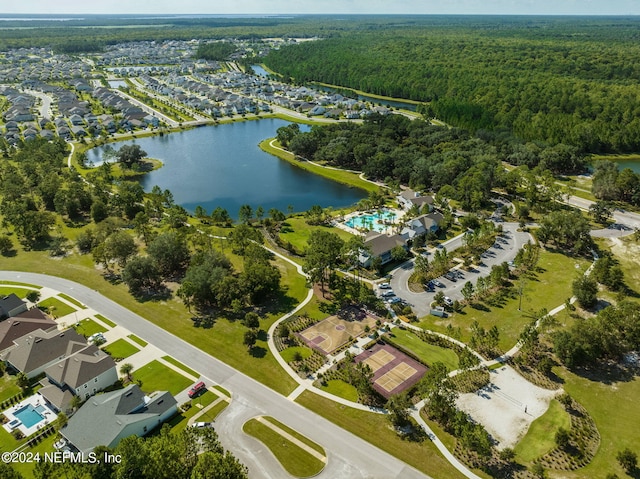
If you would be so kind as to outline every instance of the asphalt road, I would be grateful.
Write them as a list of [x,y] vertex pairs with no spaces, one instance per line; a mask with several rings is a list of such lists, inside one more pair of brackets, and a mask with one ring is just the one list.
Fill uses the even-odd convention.
[[[613,213],[613,218],[616,223],[628,226],[630,229],[627,234],[633,233],[633,228],[640,228],[640,214],[616,209]],[[571,196],[565,201],[571,205],[586,210],[595,202],[588,200],[575,196]]]
[[[406,301],[413,309],[415,314],[419,317],[429,314],[430,305],[436,292],[441,291],[453,300],[459,300],[464,299],[460,291],[467,281],[475,283],[480,276],[488,276],[492,266],[513,260],[518,252],[527,241],[533,240],[529,233],[518,231],[519,225],[515,223],[502,223],[505,234],[496,241],[497,247],[493,246],[483,254],[483,265],[473,271],[460,270],[461,276],[455,283],[443,277],[437,279],[446,286],[442,288],[436,288],[436,291],[415,293],[409,290],[408,280],[413,272],[414,266],[413,260],[408,261],[392,272],[391,286],[396,295]],[[457,237],[444,244],[448,252],[453,252],[462,245],[462,237]]]
[[232,393],[233,402],[216,420],[216,428],[223,446],[231,451],[240,461],[248,466],[250,478],[266,478],[281,479],[288,476],[266,448],[257,441],[242,432],[242,426],[249,418],[259,415],[270,415],[290,426],[324,447],[328,456],[328,462],[323,472],[315,477],[330,479],[409,479],[430,477],[421,473],[394,457],[279,394],[128,310],[97,292],[77,283],[55,277],[34,273],[0,271],[0,280],[27,282],[52,288],[71,296],[169,354],[178,360],[221,385]]

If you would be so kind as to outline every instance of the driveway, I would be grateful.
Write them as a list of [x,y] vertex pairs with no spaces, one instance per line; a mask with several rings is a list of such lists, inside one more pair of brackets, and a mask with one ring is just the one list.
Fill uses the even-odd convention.
[[65,279],[34,273],[1,271],[0,280],[25,282],[45,286],[70,295],[133,333],[231,392],[233,397],[231,404],[216,420],[216,428],[222,445],[229,450],[242,462],[248,466],[250,478],[267,478],[280,479],[288,476],[271,454],[253,439],[241,432],[244,422],[253,416],[271,415],[324,447],[328,456],[328,462],[324,471],[316,477],[331,479],[352,479],[387,478],[408,479],[429,477],[410,467],[398,459],[279,394],[220,361],[89,288]]
[[[529,233],[517,231],[519,227],[518,223],[501,223],[505,232],[496,242],[497,247],[493,246],[483,254],[483,265],[473,271],[459,270],[459,277],[455,283],[443,277],[437,279],[446,286],[437,289],[433,292],[424,292],[417,293],[410,291],[408,285],[408,280],[414,269],[414,264],[413,260],[408,261],[392,272],[391,286],[396,295],[406,301],[413,309],[418,318],[429,314],[430,305],[438,289],[453,300],[462,300],[463,296],[460,291],[466,282],[470,281],[475,285],[478,278],[488,276],[492,266],[513,260],[518,252],[528,241],[533,240]],[[459,236],[443,244],[449,253],[462,246],[462,238]]]

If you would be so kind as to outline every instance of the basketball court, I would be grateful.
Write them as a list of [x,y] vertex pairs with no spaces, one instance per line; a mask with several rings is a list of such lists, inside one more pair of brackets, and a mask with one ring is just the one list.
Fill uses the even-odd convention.
[[415,385],[421,378],[428,368],[390,345],[384,344],[376,344],[374,347],[362,353],[355,358],[355,362],[363,362],[369,366],[374,374],[373,377],[373,385],[376,390],[386,398],[399,393]]
[[331,353],[348,342],[350,338],[356,338],[360,336],[364,333],[366,326],[374,329],[377,318],[368,314],[363,314],[361,319],[354,320],[342,319],[337,316],[331,316],[313,325],[299,333],[299,336],[311,347],[326,355]]

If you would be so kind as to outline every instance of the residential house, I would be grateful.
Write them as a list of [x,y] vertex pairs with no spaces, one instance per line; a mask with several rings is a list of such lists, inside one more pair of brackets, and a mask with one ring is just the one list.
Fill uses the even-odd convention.
[[423,195],[410,189],[406,189],[399,195],[397,197],[398,200],[403,209],[408,210],[415,206],[421,209],[427,204],[430,212],[432,210],[433,200],[433,196]]
[[396,234],[389,236],[388,235],[376,232],[369,232],[365,238],[364,245],[370,252],[364,253],[364,252],[359,255],[359,262],[365,267],[370,267],[374,257],[379,257],[383,263],[380,264],[386,264],[392,260],[391,250],[399,245],[408,251],[408,248],[403,237]]
[[432,212],[434,213],[424,214],[419,216],[407,222],[405,227],[400,234],[404,239],[405,241],[412,240],[417,236],[424,234],[437,232],[444,216],[438,212]]
[[27,304],[15,294],[13,293],[8,295],[0,298],[0,319],[8,317],[15,316],[27,310]]
[[118,379],[115,362],[109,355],[94,345],[89,345],[81,351],[54,364],[45,369],[46,378],[41,381],[42,387],[38,392],[60,411],[65,411],[69,409],[73,395],[78,396],[83,399],[87,399],[98,392],[114,384]]
[[135,435],[142,437],[162,424],[177,412],[177,403],[174,397],[168,392],[158,392],[152,397],[146,396],[137,385],[133,384],[124,389],[93,396],[70,418],[66,426],[60,430],[61,435],[81,453],[88,454],[97,446],[102,445],[112,448],[116,447],[123,438]]
[[11,348],[0,356],[10,367],[17,371],[24,373],[27,377],[32,378],[44,372],[46,368],[78,352],[87,347],[86,339],[71,329],[61,332],[56,330],[48,331],[38,329],[14,341],[15,347]]
[[40,329],[46,332],[57,329],[57,323],[45,315],[42,311],[37,308],[33,308],[14,315],[0,322],[0,353],[15,345],[14,341],[31,333],[36,330]]

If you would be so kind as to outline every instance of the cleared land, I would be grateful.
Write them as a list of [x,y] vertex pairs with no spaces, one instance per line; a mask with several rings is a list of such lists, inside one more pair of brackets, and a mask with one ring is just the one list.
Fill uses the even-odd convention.
[[142,381],[141,389],[147,393],[151,393],[157,391],[168,391],[174,396],[191,385],[192,381],[188,378],[154,360],[148,364],[138,369],[133,371],[132,375],[135,381]]

